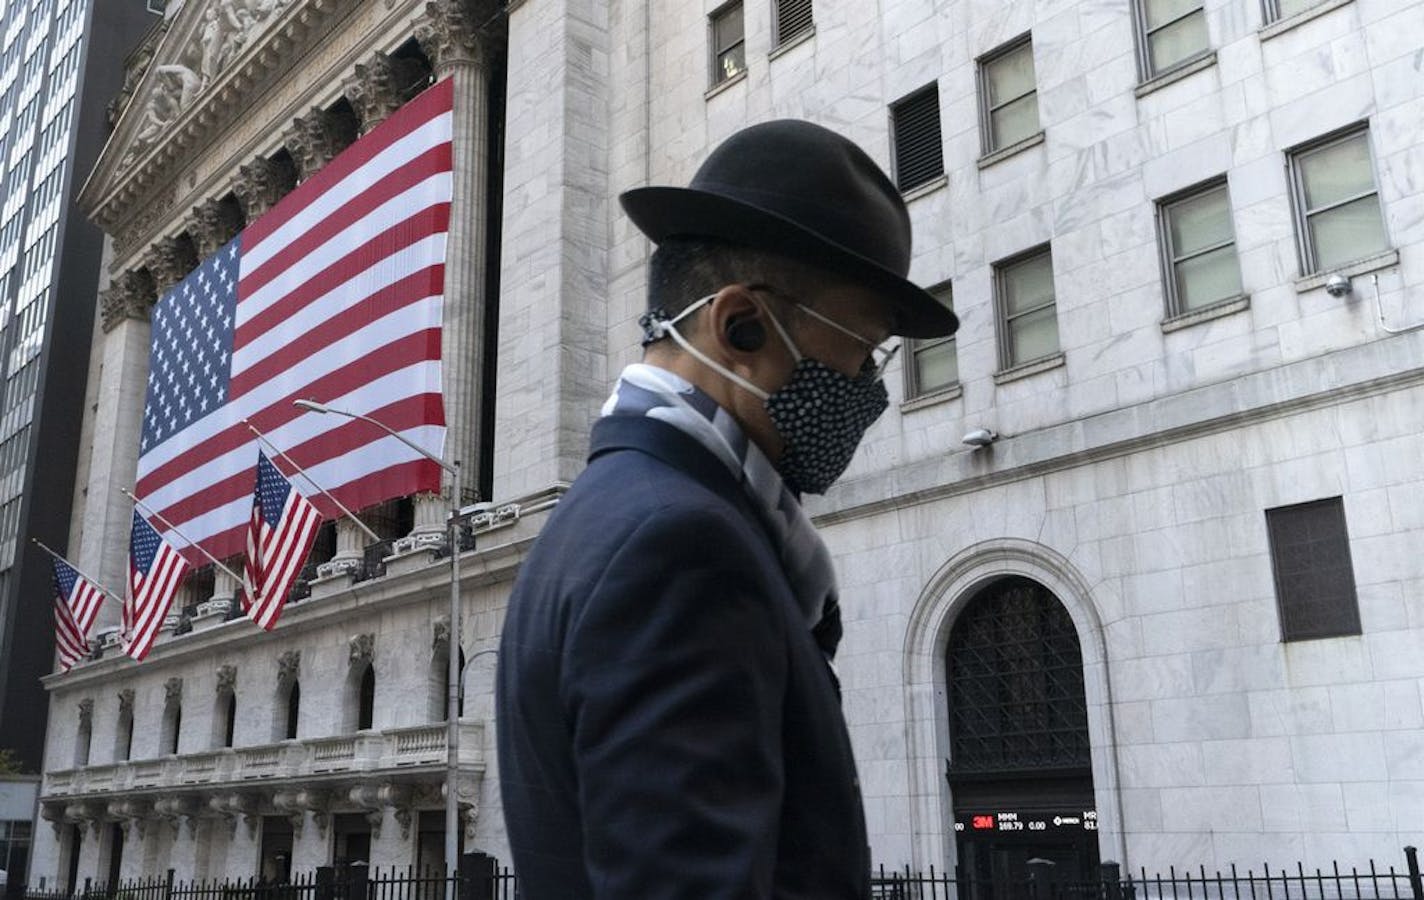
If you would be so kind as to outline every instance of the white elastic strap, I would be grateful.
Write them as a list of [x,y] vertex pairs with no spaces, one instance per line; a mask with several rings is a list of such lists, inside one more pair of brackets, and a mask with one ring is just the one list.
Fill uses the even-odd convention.
[[746,379],[738,375],[712,359],[683,338],[673,324],[675,319],[665,323],[665,330],[683,350],[710,368],[746,390],[763,401],[769,399],[769,394]]

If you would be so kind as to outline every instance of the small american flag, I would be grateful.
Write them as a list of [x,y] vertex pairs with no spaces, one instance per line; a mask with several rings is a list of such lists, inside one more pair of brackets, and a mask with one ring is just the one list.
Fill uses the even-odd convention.
[[[165,295],[154,309],[149,374],[135,494],[166,521],[190,563],[203,562],[188,538],[219,559],[242,553],[251,511],[252,461],[256,447],[245,418],[349,508],[359,509],[390,498],[439,489],[440,467],[378,428],[360,420],[336,420],[293,408],[294,399],[312,399],[375,418],[432,453],[441,453],[445,432],[441,390],[441,333],[445,254],[452,190],[452,87],[448,78],[423,92],[317,172]],[[314,501],[326,517],[338,515],[336,505],[323,495]]]
[[263,452],[259,450],[256,483],[247,538],[247,553],[243,575],[248,617],[262,628],[271,631],[280,615],[286,598],[315,540],[322,518],[318,510],[280,473]]
[[105,596],[104,592],[90,582],[64,561],[56,557],[54,562],[56,641],[61,671],[67,671],[89,654],[89,634]]
[[188,563],[135,508],[133,515],[130,549],[130,595],[124,620],[128,628],[124,653],[141,662],[148,653],[168,613],[175,595],[189,567]]

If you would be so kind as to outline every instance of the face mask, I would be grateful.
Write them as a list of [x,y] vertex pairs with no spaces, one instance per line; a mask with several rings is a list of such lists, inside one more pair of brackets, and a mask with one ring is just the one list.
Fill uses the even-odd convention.
[[800,352],[780,322],[768,311],[767,315],[796,362],[792,374],[784,386],[770,393],[725,368],[686,341],[674,327],[677,322],[711,300],[711,295],[695,302],[672,320],[651,323],[651,336],[670,335],[686,352],[764,401],[768,413],[785,445],[776,467],[787,487],[798,493],[822,494],[839,478],[850,462],[866,430],[888,407],[888,395],[877,368],[869,358],[859,374],[850,377]]

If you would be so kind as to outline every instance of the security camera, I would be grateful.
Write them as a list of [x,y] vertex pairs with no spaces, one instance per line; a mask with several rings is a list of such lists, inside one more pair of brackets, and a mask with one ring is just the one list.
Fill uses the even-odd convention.
[[988,446],[994,442],[1000,435],[990,429],[980,428],[971,431],[964,435],[962,442],[967,445],[974,447],[983,447]]
[[1340,273],[1335,273],[1330,276],[1325,284],[1325,289],[1330,296],[1338,298],[1345,296],[1352,292],[1352,287],[1350,279]]

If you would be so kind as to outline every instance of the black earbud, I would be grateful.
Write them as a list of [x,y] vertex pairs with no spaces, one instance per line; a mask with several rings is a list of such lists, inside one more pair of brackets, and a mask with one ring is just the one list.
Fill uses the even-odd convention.
[[762,348],[766,339],[765,327],[755,319],[748,318],[734,321],[729,323],[726,329],[727,339],[731,346],[742,352],[753,352]]

